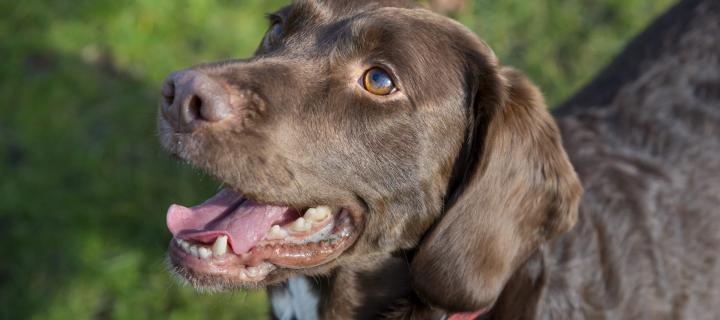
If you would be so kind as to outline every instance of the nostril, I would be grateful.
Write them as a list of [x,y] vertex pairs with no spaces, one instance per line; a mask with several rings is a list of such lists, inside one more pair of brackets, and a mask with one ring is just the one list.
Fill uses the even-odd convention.
[[192,70],[173,73],[168,77],[162,88],[162,109],[163,115],[177,130],[189,132],[205,123],[218,122],[230,115],[230,106],[231,98],[222,83],[201,72]]
[[203,119],[201,111],[203,102],[201,98],[200,97],[196,95],[192,95],[188,103],[188,112],[191,119],[199,120]]

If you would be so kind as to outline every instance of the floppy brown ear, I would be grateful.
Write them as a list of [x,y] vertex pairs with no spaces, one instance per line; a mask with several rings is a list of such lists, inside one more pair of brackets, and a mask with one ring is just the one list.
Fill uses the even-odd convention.
[[[504,92],[493,110],[475,110],[475,114],[487,114],[482,123],[470,123],[469,140],[478,139],[477,161],[469,161],[473,167],[468,171],[455,199],[420,245],[411,263],[413,287],[422,299],[434,306],[451,311],[473,311],[490,307],[498,297],[509,278],[540,244],[572,227],[576,220],[578,203],[582,190],[575,172],[562,146],[559,131],[538,90],[524,75],[510,68],[500,68],[498,80]],[[474,108],[490,108],[475,104]]]

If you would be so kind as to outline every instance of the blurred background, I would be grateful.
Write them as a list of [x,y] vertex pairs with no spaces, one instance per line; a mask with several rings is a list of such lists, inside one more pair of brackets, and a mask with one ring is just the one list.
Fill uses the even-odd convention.
[[[74,1],[1,1],[0,6],[0,319],[262,319],[268,309],[263,291],[252,291],[213,295],[200,294],[176,283],[166,271],[164,257],[170,236],[165,227],[165,212],[170,203],[195,204],[207,199],[219,186],[218,182],[166,156],[157,142],[154,117],[162,79],[171,71],[207,61],[251,55],[267,27],[264,15],[281,7],[287,1],[267,0],[180,1],[176,0]],[[672,4],[673,0],[470,0],[459,6],[452,0],[434,2],[434,7],[453,16],[482,36],[504,62],[524,70],[544,91],[550,105],[557,105],[584,84],[622,48],[623,44]]]

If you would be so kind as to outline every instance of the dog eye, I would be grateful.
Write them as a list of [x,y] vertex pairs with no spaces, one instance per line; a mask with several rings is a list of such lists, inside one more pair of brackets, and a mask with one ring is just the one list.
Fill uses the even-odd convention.
[[277,38],[281,38],[283,34],[282,27],[282,25],[278,22],[277,22],[273,24],[271,28],[271,33],[273,37]]
[[365,89],[369,92],[376,95],[387,95],[397,90],[392,80],[388,74],[382,69],[376,67],[368,70],[365,74],[363,78],[363,84]]

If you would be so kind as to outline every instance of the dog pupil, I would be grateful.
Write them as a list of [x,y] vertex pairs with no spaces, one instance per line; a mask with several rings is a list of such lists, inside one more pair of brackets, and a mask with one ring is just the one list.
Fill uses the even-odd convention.
[[376,87],[383,88],[389,87],[392,85],[390,79],[381,71],[377,70],[373,72],[372,71],[371,77],[372,81],[375,85]]

